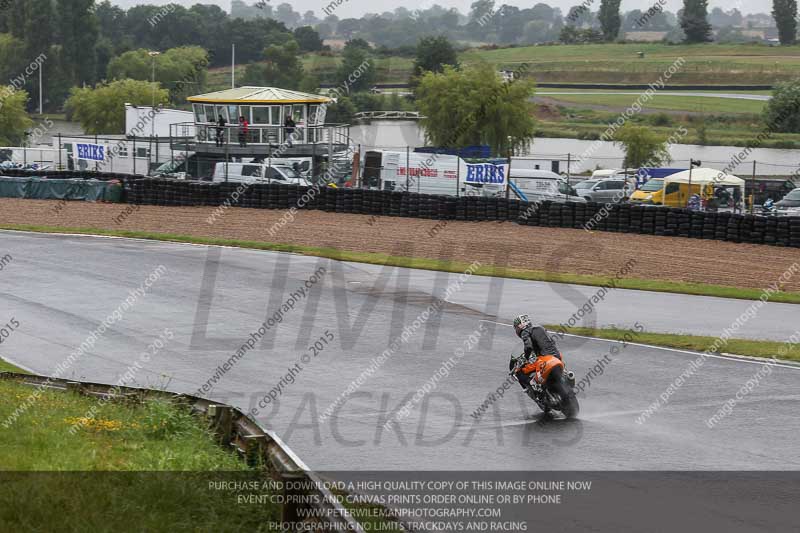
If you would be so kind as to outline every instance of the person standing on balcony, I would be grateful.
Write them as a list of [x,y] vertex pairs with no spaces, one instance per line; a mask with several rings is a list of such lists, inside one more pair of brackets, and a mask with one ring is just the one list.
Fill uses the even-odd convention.
[[284,124],[285,134],[285,140],[291,148],[292,145],[292,139],[295,129],[296,124],[295,123],[291,116],[287,114],[285,118]]
[[224,143],[224,137],[226,125],[226,122],[223,116],[220,114],[217,124],[216,131],[216,146],[221,147]]
[[246,147],[248,134],[249,134],[249,125],[247,121],[244,116],[239,116],[239,141],[240,147]]

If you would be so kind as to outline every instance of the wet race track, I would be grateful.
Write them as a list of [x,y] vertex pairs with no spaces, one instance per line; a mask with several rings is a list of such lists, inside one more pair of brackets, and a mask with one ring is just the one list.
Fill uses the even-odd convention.
[[[0,347],[0,354],[38,373],[51,374],[84,342],[85,352],[59,376],[114,384],[128,371],[134,384],[196,394],[205,385],[204,395],[239,406],[273,429],[314,470],[799,470],[796,441],[800,425],[800,367],[715,356],[693,365],[699,354],[636,345],[573,337],[557,339],[568,366],[584,384],[578,420],[547,420],[514,382],[493,402],[490,395],[506,381],[509,355],[522,349],[508,324],[515,314],[526,312],[542,323],[564,323],[599,292],[595,288],[408,270],[259,251],[91,237],[36,235],[3,231],[0,251],[14,258],[0,271],[0,322],[19,322]],[[635,327],[653,331],[720,336],[753,302],[611,289],[577,325]],[[799,306],[769,303],[732,336],[785,341],[800,327]],[[707,422],[749,380],[757,383],[738,401],[729,415]],[[142,351],[167,329],[175,336],[143,363]],[[427,383],[426,394],[414,394]]]

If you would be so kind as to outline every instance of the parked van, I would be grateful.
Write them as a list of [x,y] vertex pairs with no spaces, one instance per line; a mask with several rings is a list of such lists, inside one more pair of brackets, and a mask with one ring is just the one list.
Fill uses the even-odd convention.
[[309,181],[303,177],[289,165],[283,164],[232,163],[218,162],[215,166],[212,181],[217,182],[231,181],[236,182],[252,183],[261,182],[310,186]]
[[624,171],[619,169],[602,169],[593,171],[590,179],[597,180],[615,177],[619,177],[624,176]]
[[744,198],[745,181],[735,176],[727,174],[715,169],[705,168],[698,168],[691,172],[685,171],[670,175],[664,178],[652,178],[631,196],[630,201],[646,204],[661,205],[672,207],[685,207],[692,195],[699,195],[704,203],[714,198],[715,189],[721,187],[739,187],[739,198]]
[[659,205],[663,205],[673,207],[685,207],[690,196],[694,194],[700,195],[702,199],[709,200],[713,194],[713,187],[704,187],[702,183],[693,183],[690,191],[689,184],[675,183],[665,184],[665,178],[652,178],[631,195],[629,201],[633,203]]
[[525,199],[530,202],[550,201],[559,202],[571,202],[586,203],[585,199],[579,196],[573,187],[569,185],[566,179],[551,171],[541,170],[512,168],[510,172],[510,180]]

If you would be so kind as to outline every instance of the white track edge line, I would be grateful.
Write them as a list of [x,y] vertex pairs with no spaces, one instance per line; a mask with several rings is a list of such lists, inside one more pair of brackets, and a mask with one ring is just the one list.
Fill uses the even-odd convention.
[[0,355],[0,359],[29,373],[38,375],[39,373],[33,369],[26,366],[17,362],[11,358],[6,356]]

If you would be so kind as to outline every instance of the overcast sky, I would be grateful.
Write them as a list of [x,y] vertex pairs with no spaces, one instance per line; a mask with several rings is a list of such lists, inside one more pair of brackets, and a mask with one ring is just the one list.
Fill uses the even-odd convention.
[[[378,13],[385,11],[391,11],[402,6],[410,10],[424,9],[436,3],[446,7],[456,7],[463,13],[467,13],[473,0],[417,0],[409,3],[396,0],[344,0],[334,13],[340,18],[359,17],[367,12]],[[758,12],[771,13],[772,0],[710,0],[710,7],[720,7],[726,10],[737,8],[745,14]],[[188,6],[198,3],[217,4],[227,11],[230,11],[230,0],[207,0],[200,2],[195,0],[110,0],[115,4],[125,7],[141,4],[157,4],[178,3]],[[323,7],[330,4],[332,0],[293,0],[289,2],[295,11],[302,13],[308,10],[313,10],[318,18],[324,18]],[[657,0],[622,0],[622,11],[628,11],[634,9],[646,10],[655,4]],[[566,14],[570,7],[581,4],[584,0],[547,0],[542,2],[555,7],[560,7]],[[496,5],[508,4],[522,8],[534,6],[539,0],[518,1],[514,0],[496,0]],[[683,6],[682,0],[666,0],[666,9],[675,12]],[[601,0],[593,0],[591,7],[595,12]],[[287,0],[268,0],[273,7]],[[244,0],[251,5],[258,0]]]

